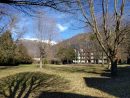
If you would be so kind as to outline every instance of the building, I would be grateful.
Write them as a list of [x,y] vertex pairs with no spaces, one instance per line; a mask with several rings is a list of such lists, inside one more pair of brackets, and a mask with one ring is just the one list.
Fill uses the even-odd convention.
[[75,53],[75,60],[74,58],[73,63],[78,64],[87,64],[85,63],[90,64],[96,64],[107,63],[107,57],[103,54],[105,53],[100,52],[102,53],[98,53],[95,51],[87,51],[84,49],[74,49]]

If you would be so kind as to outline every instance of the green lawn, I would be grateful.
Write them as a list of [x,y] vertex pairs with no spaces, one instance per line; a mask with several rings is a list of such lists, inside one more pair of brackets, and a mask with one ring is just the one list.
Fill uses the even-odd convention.
[[118,78],[114,79],[111,79],[109,70],[105,69],[107,68],[100,65],[47,65],[42,68],[44,69],[40,69],[35,65],[19,65],[21,66],[11,67],[0,67],[0,98],[99,98],[103,97],[108,98],[130,98],[130,69],[129,65],[120,65],[118,70],[119,76],[118,74]]

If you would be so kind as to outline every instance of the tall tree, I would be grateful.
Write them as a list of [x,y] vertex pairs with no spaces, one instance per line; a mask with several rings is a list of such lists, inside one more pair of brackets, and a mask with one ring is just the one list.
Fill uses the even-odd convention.
[[37,24],[38,22],[37,27],[38,31],[34,33],[36,33],[36,36],[39,42],[38,46],[40,54],[40,68],[42,68],[43,64],[43,58],[44,58],[50,53],[47,53],[51,51],[49,51],[51,47],[50,47],[53,35],[55,34],[55,28],[56,24],[54,20],[46,16],[40,12],[39,14],[38,12],[38,16],[37,19],[38,17],[37,21],[38,19]]
[[102,62],[102,66],[104,66],[104,61],[105,63],[104,59],[105,55],[104,56],[104,52],[98,42],[96,38],[95,34],[91,34],[90,37],[91,46],[91,50],[93,50],[95,63],[99,63],[98,59],[99,60],[103,61]]
[[[77,0],[77,2],[83,17],[84,17],[85,21],[85,22],[96,36],[97,39],[100,45],[107,56],[110,60],[111,64],[111,76],[113,77],[117,76],[117,62],[118,58],[117,56],[119,47],[122,42],[125,38],[125,36],[128,32],[128,29],[126,29],[127,25],[123,20],[123,17],[127,17],[129,16],[125,16],[128,9],[126,6],[126,2],[128,5],[129,1],[127,0],[114,0],[110,2],[108,1],[110,0],[101,0],[101,5],[97,4],[100,3],[96,0],[89,0],[85,2],[84,0]],[[99,22],[98,18],[100,13],[100,15],[102,15]],[[99,14],[97,14],[99,12],[96,10],[100,10]]]
[[11,65],[15,65],[22,64],[32,63],[32,59],[31,58],[28,54],[25,47],[23,45],[17,44],[13,41],[12,35],[10,31],[7,31],[1,35],[0,38],[0,65],[9,65],[7,66]]
[[[130,30],[128,34],[127,33],[124,43],[120,46],[122,46],[124,51],[122,51],[126,54],[124,54],[127,58],[127,63],[130,64]],[[130,20],[128,24],[129,25],[127,29],[130,29]]]
[[6,65],[10,63],[12,66],[14,62],[14,50],[15,46],[13,40],[11,36],[11,33],[8,31],[5,32],[5,33],[0,36],[0,50],[1,54],[0,52],[1,56],[0,54],[0,60],[2,65]]

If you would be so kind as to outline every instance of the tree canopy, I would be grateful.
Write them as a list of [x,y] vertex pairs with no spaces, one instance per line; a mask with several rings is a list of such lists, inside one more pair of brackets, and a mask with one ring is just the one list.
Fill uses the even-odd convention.
[[70,47],[64,48],[65,47],[60,47],[57,53],[57,57],[61,59],[60,60],[63,62],[61,63],[72,63],[72,62],[75,58],[75,53],[74,49]]

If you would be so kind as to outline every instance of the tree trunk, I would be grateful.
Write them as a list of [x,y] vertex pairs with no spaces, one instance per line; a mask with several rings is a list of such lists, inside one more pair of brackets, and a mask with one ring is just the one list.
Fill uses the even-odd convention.
[[109,59],[110,58],[107,59],[108,67],[106,68],[110,69],[111,63]]
[[130,64],[130,56],[128,56],[127,59],[127,64]]
[[44,67],[43,66],[43,62],[41,57],[40,59],[40,68]]
[[111,61],[111,77],[116,77],[117,75],[117,59],[115,59]]
[[104,55],[102,51],[102,65],[104,68]]

